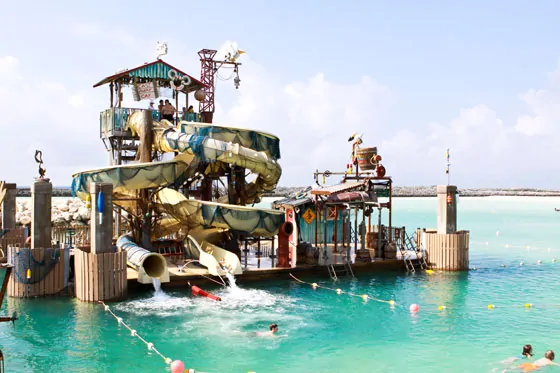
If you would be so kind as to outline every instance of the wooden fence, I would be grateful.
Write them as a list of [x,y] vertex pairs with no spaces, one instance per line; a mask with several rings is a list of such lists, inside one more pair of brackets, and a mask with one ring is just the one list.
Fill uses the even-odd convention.
[[0,258],[7,256],[7,250],[8,246],[20,247],[24,247],[25,243],[25,230],[22,228],[16,228],[9,231],[3,234],[0,238]]
[[454,234],[440,234],[433,232],[424,232],[424,241],[427,258],[429,264],[432,268],[447,271],[455,271],[468,270],[469,264],[469,231],[460,231]]
[[93,254],[77,249],[74,251],[75,269],[75,290],[77,298],[82,301],[91,302],[122,299],[126,296],[127,290],[127,256],[125,251],[119,251],[114,253]]
[[[31,263],[43,263],[46,257],[56,252],[52,249],[38,248],[33,249],[8,246],[8,262],[14,265],[8,286],[8,296],[22,298],[51,295],[55,295],[61,292],[65,288],[67,283],[65,277],[67,272],[65,269],[65,262],[67,264],[68,250],[60,249],[57,255],[56,263],[48,272],[44,278],[40,279],[41,271],[38,266],[32,266]],[[26,273],[29,268],[31,273]],[[30,253],[33,258],[28,257]],[[23,263],[19,262],[23,259]]]

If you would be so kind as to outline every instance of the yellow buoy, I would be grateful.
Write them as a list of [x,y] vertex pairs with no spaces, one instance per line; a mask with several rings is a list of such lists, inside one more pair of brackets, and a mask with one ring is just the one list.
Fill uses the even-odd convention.
[[89,194],[87,194],[86,201],[86,208],[91,208],[91,195]]
[[392,307],[393,306],[396,304],[394,300],[390,300],[389,303]]
[[426,273],[429,275],[433,274],[433,270],[428,269],[427,268]]
[[488,307],[488,309],[492,309],[496,307],[492,304],[489,304]]
[[316,284],[318,283],[312,283],[311,285],[313,289],[316,289],[318,285]]
[[26,274],[26,278],[29,279],[31,278],[31,269],[27,269]]
[[441,304],[438,308],[438,310],[440,310],[441,311],[446,309],[446,306],[442,305]]
[[527,308],[531,308],[532,306],[532,304],[528,303],[526,303],[525,306]]
[[366,301],[368,300],[368,295],[367,294],[363,294],[362,297],[363,300]]

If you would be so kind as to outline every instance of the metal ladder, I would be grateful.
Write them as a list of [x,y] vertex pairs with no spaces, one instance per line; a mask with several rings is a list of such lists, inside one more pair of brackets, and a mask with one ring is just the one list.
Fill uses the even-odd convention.
[[426,260],[426,258],[425,251],[422,251],[420,247],[411,236],[407,235],[406,234],[405,243],[405,244],[408,250],[414,251],[418,260],[420,264],[420,268],[424,270],[428,269],[428,264]]
[[409,255],[408,254],[409,245],[410,243],[406,234],[406,233],[403,228],[401,235],[400,242],[397,242],[403,261],[404,261],[407,272],[414,273],[415,273],[415,268],[413,263]]
[[[343,270],[345,275],[348,276],[355,277],[354,273],[352,269],[350,261],[346,260],[345,260],[343,264]],[[333,264],[331,264],[327,266],[327,267],[329,274],[329,275],[333,281],[337,281],[338,280],[338,276],[341,272],[337,273],[337,270]]]

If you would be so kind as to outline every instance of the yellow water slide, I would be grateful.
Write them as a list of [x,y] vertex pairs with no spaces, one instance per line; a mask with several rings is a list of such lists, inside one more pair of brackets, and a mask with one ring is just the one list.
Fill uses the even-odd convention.
[[[152,123],[153,150],[166,153],[173,152],[177,154],[172,160],[147,163],[136,163],[80,172],[73,175],[72,188],[73,194],[86,201],[90,184],[100,182],[112,183],[113,187],[113,203],[133,215],[137,210],[137,191],[149,188],[157,190],[150,204],[160,217],[152,229],[152,240],[179,231],[185,239],[185,247],[213,274],[222,274],[228,271],[238,274],[242,272],[238,256],[216,246],[228,230],[259,236],[275,236],[284,221],[284,215],[281,211],[261,209],[226,203],[239,197],[247,204],[258,202],[265,191],[274,190],[281,175],[281,168],[277,161],[280,155],[278,138],[270,134],[244,129],[181,121],[175,128],[170,122],[164,120]],[[217,202],[207,202],[188,198],[170,187],[194,180],[199,180],[210,174],[221,176],[236,168],[249,171],[256,177],[250,183],[243,182],[240,187],[230,190],[230,194],[220,197]],[[143,128],[148,128],[146,121],[151,121],[150,112],[140,111],[132,114],[127,120],[127,129],[136,134],[140,134]],[[133,245],[129,236],[124,240],[118,240],[129,246]]]

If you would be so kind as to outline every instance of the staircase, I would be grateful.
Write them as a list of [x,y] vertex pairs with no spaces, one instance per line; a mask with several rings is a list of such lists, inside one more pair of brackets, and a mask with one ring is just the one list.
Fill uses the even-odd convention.
[[420,268],[424,270],[428,269],[428,265],[426,259],[425,251],[421,250],[420,245],[409,235],[406,232],[403,227],[397,244],[400,250],[401,255],[405,263],[406,268],[408,272],[415,273],[415,267],[410,255],[412,251],[416,254],[416,258],[419,264]]

